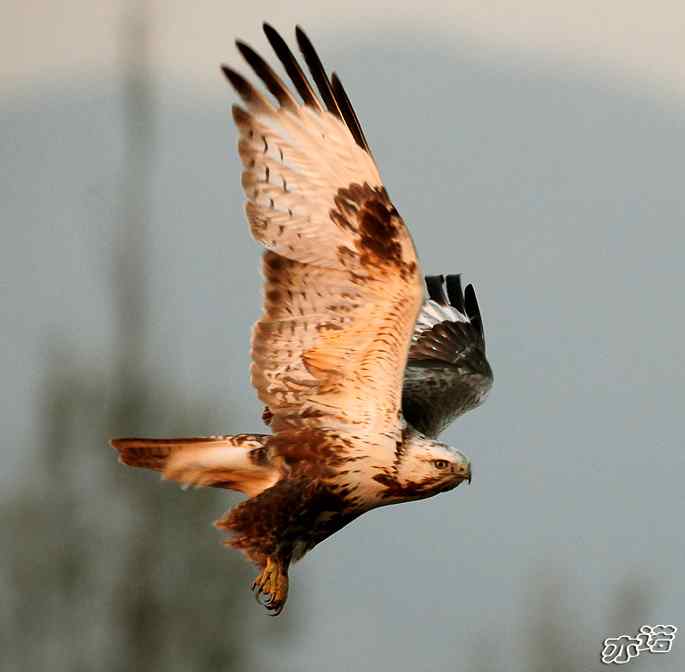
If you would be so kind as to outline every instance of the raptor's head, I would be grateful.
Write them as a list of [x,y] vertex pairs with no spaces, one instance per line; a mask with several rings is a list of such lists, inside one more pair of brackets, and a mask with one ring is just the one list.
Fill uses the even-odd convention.
[[428,438],[416,432],[405,433],[404,441],[398,449],[397,458],[390,473],[381,474],[375,479],[386,487],[381,495],[384,499],[396,502],[426,498],[454,488],[465,480],[471,482],[471,463],[465,455],[451,446]]

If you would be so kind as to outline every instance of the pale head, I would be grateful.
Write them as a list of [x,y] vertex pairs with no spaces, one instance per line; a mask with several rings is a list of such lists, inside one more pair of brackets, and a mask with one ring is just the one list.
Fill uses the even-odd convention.
[[386,487],[381,494],[382,503],[392,503],[426,498],[454,488],[462,482],[471,480],[471,464],[467,457],[456,449],[444,443],[427,438],[414,430],[405,431],[401,449],[390,473],[382,473],[374,479]]

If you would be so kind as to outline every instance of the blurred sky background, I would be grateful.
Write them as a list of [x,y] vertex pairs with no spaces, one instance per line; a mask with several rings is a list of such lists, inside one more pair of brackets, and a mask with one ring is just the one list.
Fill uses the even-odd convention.
[[[126,2],[4,2],[0,30],[1,343],[3,459],[0,481],[5,512],[2,546],[25,549],[0,567],[0,622],[5,634],[22,632],[50,603],[51,553],[69,553],[70,536],[42,547],[41,529],[56,535],[87,507],[97,518],[74,527],[82,552],[60,596],[80,589],[82,572],[93,582],[73,632],[53,627],[75,604],[57,597],[45,622],[51,641],[39,633],[31,640],[54,669],[118,669],[114,663],[93,662],[110,639],[109,600],[136,588],[125,581],[132,571],[114,562],[134,538],[153,585],[164,585],[164,610],[192,609],[192,618],[167,635],[164,613],[133,603],[119,625],[157,614],[158,661],[179,661],[178,646],[206,651],[221,637],[234,637],[241,656],[222,650],[184,669],[258,669],[273,670],[599,670],[602,639],[650,624],[671,623],[683,629],[670,655],[641,655],[629,669],[669,672],[685,669],[685,442],[683,438],[685,234],[685,4],[528,0],[484,2]],[[209,522],[236,499],[205,492],[187,492],[117,465],[105,442],[110,434],[203,434],[260,431],[261,408],[249,383],[249,331],[260,310],[259,250],[243,219],[235,131],[228,111],[235,97],[219,73],[222,61],[246,71],[232,43],[238,35],[274,61],[260,30],[267,19],[293,44],[294,24],[304,26],[328,69],[340,73],[374,152],[390,194],[412,231],[426,273],[460,273],[477,287],[496,384],[486,405],[449,428],[444,437],[474,461],[473,484],[431,500],[373,511],[320,546],[291,572],[291,603],[278,622],[263,616],[248,592],[251,570],[225,550]],[[132,499],[149,509],[144,529],[135,527]],[[76,667],[63,651],[88,641]],[[191,570],[199,546],[208,569]],[[216,629],[224,599],[232,619]],[[26,669],[17,651],[6,669]],[[86,624],[98,633],[75,637]],[[61,508],[67,480],[70,508]],[[162,525],[171,537],[152,535]]]

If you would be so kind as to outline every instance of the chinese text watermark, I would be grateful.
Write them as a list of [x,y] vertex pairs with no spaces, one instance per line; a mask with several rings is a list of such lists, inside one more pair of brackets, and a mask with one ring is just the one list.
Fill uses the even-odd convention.
[[643,625],[636,636],[622,635],[605,639],[601,656],[602,664],[624,664],[637,657],[643,652],[656,653],[666,653],[670,652],[678,627],[671,625]]

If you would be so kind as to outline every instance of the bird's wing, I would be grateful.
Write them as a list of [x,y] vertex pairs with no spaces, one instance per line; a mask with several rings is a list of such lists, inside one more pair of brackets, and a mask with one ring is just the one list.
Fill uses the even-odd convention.
[[236,71],[224,66],[224,72],[242,99],[244,107],[235,106],[232,112],[240,133],[239,151],[243,166],[242,182],[247,199],[246,210],[253,236],[267,248],[262,264],[265,281],[263,315],[254,328],[252,342],[252,382],[273,416],[270,423],[276,435],[307,430],[337,430],[393,447],[399,436],[402,375],[423,291],[414,245],[402,219],[386,193],[362,131],[338,77],[328,78],[307,36],[298,27],[297,40],[321,96],[321,102],[289,48],[272,27],[264,25],[268,39],[304,102],[300,103],[270,66],[248,46],[238,41],[239,50],[279,104],[273,104]]
[[485,341],[481,315],[473,286],[469,284],[463,292],[459,275],[425,277],[428,296],[423,305],[415,326],[406,369],[403,390],[403,412],[408,422],[428,436],[435,437],[455,418],[480,404],[490,390],[493,380],[492,372],[486,357]]

